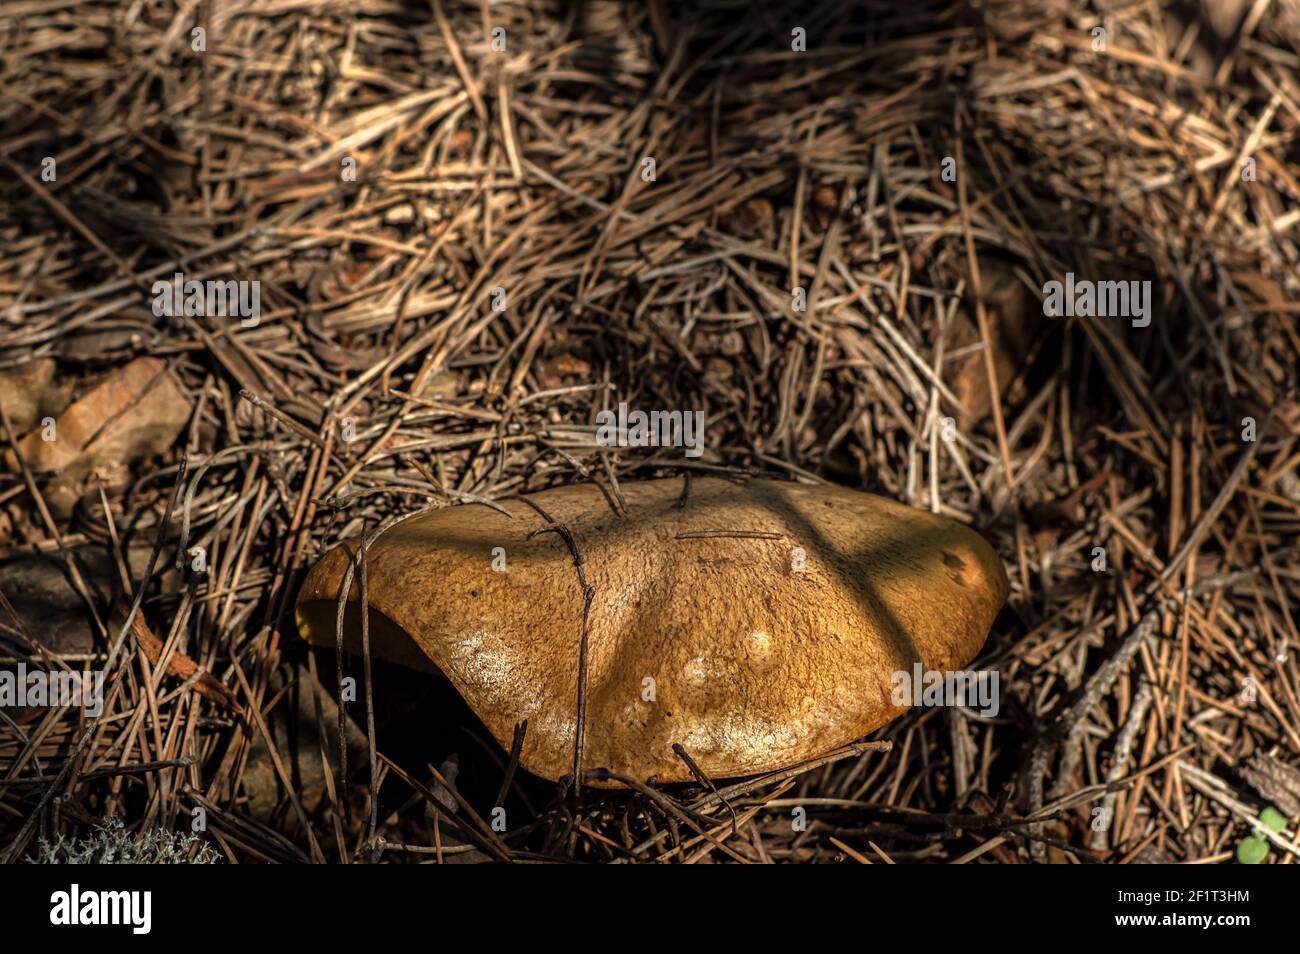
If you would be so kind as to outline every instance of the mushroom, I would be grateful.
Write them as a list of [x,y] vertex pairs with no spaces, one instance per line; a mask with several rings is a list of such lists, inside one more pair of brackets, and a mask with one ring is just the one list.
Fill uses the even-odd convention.
[[[509,748],[517,722],[528,720],[520,763],[534,774],[558,780],[580,766],[638,780],[685,781],[694,776],[681,751],[708,777],[733,777],[784,768],[860,738],[906,710],[893,699],[896,673],[958,670],[976,657],[1009,590],[1005,569],[992,547],[977,533],[953,520],[853,490],[762,480],[739,483],[717,478],[622,483],[613,493],[594,483],[568,486],[489,504],[467,504],[419,513],[390,526],[368,545],[366,555],[370,651],[375,657],[446,676],[503,748]],[[325,553],[306,578],[296,607],[300,632],[314,646],[335,646],[338,596],[359,544],[350,540]],[[344,625],[344,646],[361,652],[360,615],[352,601]],[[580,696],[586,708],[581,739],[576,738]],[[618,785],[607,773],[591,773],[595,784]]]

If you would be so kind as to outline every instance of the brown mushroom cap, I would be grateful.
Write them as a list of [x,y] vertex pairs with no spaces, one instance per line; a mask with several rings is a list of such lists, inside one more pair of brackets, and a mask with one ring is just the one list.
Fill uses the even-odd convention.
[[[621,517],[606,490],[588,483],[540,492],[527,498],[572,534],[594,595],[589,621],[587,704],[583,765],[641,779],[688,781],[692,775],[672,747],[679,742],[706,775],[727,777],[781,768],[861,737],[904,711],[890,701],[894,674],[920,662],[927,670],[957,670],[975,658],[1009,589],[1004,566],[980,535],[949,519],[845,488],[755,480],[742,484],[705,477],[692,480],[684,500],[682,479],[621,484],[627,512]],[[529,720],[520,763],[538,775],[557,780],[572,771],[584,597],[570,547],[535,508],[518,499],[500,502],[510,516],[476,503],[428,512],[392,526],[367,550],[371,651],[376,657],[445,675],[503,747],[509,747],[517,721]],[[356,544],[336,546],[310,571],[296,605],[300,631],[313,645],[334,646],[337,594]],[[360,651],[359,619],[353,611],[345,625],[345,648]],[[492,569],[496,547],[505,548],[505,571]],[[805,568],[796,571],[797,548],[803,548]]]

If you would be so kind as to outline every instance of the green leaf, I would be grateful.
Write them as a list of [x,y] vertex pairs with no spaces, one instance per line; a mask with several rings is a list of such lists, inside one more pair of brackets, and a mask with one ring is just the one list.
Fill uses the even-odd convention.
[[1286,819],[1279,810],[1270,805],[1263,810],[1260,814],[1260,819],[1264,827],[1276,834],[1281,832],[1286,826]]
[[1238,846],[1236,854],[1238,862],[1242,864],[1259,864],[1266,858],[1269,852],[1269,843],[1258,835],[1253,835],[1244,839]]

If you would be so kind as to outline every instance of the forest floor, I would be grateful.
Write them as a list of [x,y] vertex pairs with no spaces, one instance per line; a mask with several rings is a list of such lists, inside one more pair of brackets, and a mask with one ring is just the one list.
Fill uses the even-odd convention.
[[[0,34],[0,634],[4,665],[105,674],[102,715],[60,704],[0,710],[0,854],[17,861],[118,817],[130,833],[201,830],[190,850],[232,861],[1093,862],[1296,860],[1300,797],[1300,476],[1300,52],[1268,11],[1227,35],[1154,4],[863,2],[498,1],[80,2],[10,4]],[[632,790],[573,789],[527,775],[453,698],[419,722],[427,750],[411,758],[411,713],[385,714],[368,739],[365,704],[349,705],[349,772],[341,778],[327,655],[310,656],[296,632],[293,606],[305,572],[329,546],[415,508],[492,499],[570,483],[682,475],[684,470],[836,483],[946,514],[982,532],[1006,563],[1011,595],[973,669],[999,672],[999,714],[919,707],[854,745],[779,774]],[[597,446],[595,414],[624,400],[634,407],[705,410],[705,453]],[[1127,315],[1049,314],[1050,282],[1137,282]],[[238,315],[170,314],[172,281],[246,282]],[[503,833],[489,823],[500,787],[510,821]]]

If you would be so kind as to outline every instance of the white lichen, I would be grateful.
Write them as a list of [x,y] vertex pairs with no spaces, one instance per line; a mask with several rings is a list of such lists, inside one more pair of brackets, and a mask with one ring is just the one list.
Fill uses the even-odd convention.
[[209,864],[219,861],[219,854],[193,834],[181,834],[164,828],[155,828],[139,834],[128,832],[119,818],[105,819],[88,837],[70,838],[60,834],[53,842],[42,839],[38,840],[34,862],[40,864]]

